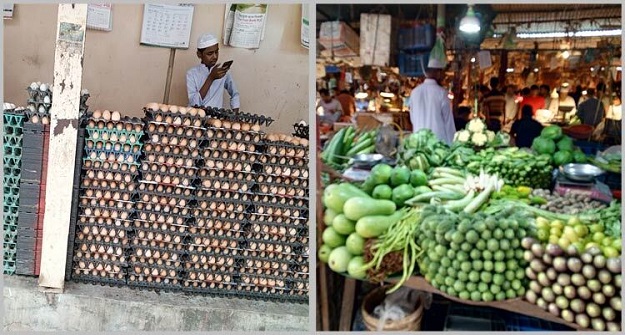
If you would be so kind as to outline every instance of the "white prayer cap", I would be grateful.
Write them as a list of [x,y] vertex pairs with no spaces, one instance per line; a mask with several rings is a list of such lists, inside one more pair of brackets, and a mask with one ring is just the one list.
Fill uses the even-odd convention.
[[218,44],[218,42],[217,38],[212,35],[207,33],[199,37],[197,43],[197,47],[198,49],[202,49],[210,47]]
[[430,58],[428,62],[428,68],[439,69],[443,69],[444,67],[441,61],[435,58]]

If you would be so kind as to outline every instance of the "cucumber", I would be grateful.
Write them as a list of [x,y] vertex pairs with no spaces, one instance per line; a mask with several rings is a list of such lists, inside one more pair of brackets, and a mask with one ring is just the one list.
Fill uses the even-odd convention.
[[354,197],[346,201],[343,207],[343,212],[348,219],[356,221],[365,216],[388,215],[394,214],[397,208],[395,203],[389,200],[375,199],[368,197]]
[[364,238],[373,238],[378,237],[385,233],[391,225],[398,221],[402,219],[404,212],[402,211],[398,211],[390,215],[380,215],[366,216],[361,218],[357,221],[355,229],[357,234]]

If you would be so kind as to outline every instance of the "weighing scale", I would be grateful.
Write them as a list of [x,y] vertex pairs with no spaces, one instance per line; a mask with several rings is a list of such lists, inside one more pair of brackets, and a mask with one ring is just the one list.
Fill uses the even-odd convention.
[[609,187],[605,184],[596,180],[587,182],[575,181],[569,179],[558,171],[557,173],[554,191],[561,195],[568,194],[566,193],[581,194],[590,197],[591,199],[601,201],[609,204],[613,198]]

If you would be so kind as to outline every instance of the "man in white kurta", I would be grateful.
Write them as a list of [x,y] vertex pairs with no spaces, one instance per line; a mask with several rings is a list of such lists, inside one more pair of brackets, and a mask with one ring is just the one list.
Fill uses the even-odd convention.
[[424,128],[430,129],[442,141],[448,144],[452,143],[455,132],[454,120],[450,101],[446,90],[437,83],[442,79],[443,71],[438,61],[430,60],[426,74],[426,80],[412,91],[409,99],[410,117],[414,133]]
[[224,91],[228,92],[230,96],[230,106],[233,111],[238,111],[240,107],[239,93],[230,73],[228,68],[221,67],[217,62],[219,57],[219,46],[217,38],[210,34],[204,34],[198,39],[197,46],[197,56],[202,62],[187,71],[186,78],[189,106],[198,106],[220,108],[224,108]]

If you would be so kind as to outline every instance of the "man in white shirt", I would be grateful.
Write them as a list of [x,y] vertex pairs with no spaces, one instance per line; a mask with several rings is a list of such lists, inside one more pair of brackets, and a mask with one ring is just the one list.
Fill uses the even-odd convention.
[[450,102],[447,90],[440,86],[438,82],[442,80],[443,73],[442,64],[437,59],[430,59],[426,73],[426,80],[412,91],[409,99],[410,117],[414,133],[425,127],[433,131],[441,141],[451,144],[455,133],[454,119]]
[[319,90],[321,98],[318,103],[317,108],[317,113],[320,117],[322,123],[324,123],[332,125],[336,122],[338,122],[343,113],[342,107],[339,101],[334,97],[330,94],[329,90],[324,88]]
[[186,78],[189,106],[199,106],[219,108],[224,108],[224,90],[228,91],[230,98],[230,106],[233,111],[238,112],[240,106],[239,93],[230,73],[229,72],[229,66],[222,67],[217,64],[219,56],[219,46],[217,38],[210,34],[205,34],[200,36],[197,42],[197,57],[201,60],[201,64],[196,65],[187,71]]

